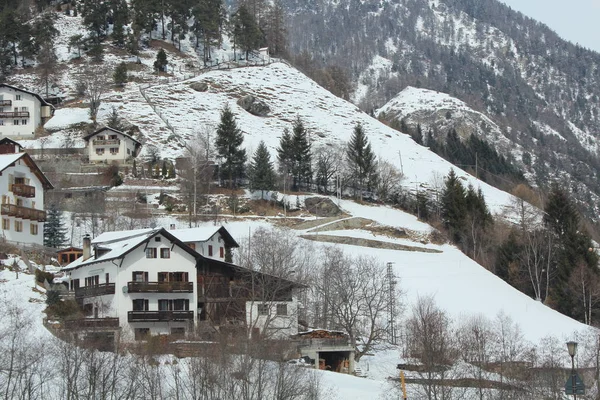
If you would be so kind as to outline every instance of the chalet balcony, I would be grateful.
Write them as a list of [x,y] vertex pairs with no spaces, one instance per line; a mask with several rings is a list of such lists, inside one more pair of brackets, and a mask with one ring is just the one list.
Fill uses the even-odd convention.
[[24,184],[18,184],[16,183],[11,185],[11,191],[17,196],[31,198],[35,197],[35,187],[33,186],[28,185]]
[[17,111],[13,112],[0,112],[0,118],[29,118],[30,114],[28,111]]
[[93,145],[96,146],[119,146],[120,144],[120,140],[118,139],[109,139],[101,140],[95,139],[97,140],[93,140]]
[[46,221],[46,211],[40,210],[19,206],[12,204],[2,204],[0,210],[0,214],[2,215],[25,219],[29,219],[35,221],[42,222]]
[[91,330],[112,329],[119,328],[119,318],[80,318],[82,319],[68,320],[64,321],[64,326],[66,329],[77,330]]
[[128,282],[128,292],[131,293],[193,293],[193,282]]
[[181,310],[182,311],[132,311],[128,312],[128,322],[157,322],[180,321],[188,321],[194,319],[194,312]]
[[12,105],[12,101],[10,100],[0,100],[0,107],[7,106],[11,107]]
[[98,284],[100,285],[82,287],[75,289],[75,298],[93,297],[105,295],[111,295],[115,294],[115,283],[109,283],[107,284]]

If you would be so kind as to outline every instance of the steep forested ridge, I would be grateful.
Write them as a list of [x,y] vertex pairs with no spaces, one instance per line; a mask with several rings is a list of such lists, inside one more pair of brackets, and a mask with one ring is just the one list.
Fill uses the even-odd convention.
[[[534,175],[538,185],[547,186],[550,180],[560,180],[572,190],[591,215],[597,214],[600,189],[597,178],[599,170],[597,136],[600,131],[600,117],[595,106],[600,96],[600,54],[583,48],[563,40],[549,28],[495,0],[369,0],[309,1],[285,0],[290,15],[288,29],[291,53],[307,58],[315,66],[335,65],[344,68],[359,86],[354,99],[366,110],[380,107],[408,85],[443,91],[466,102],[475,109],[485,113],[501,126],[506,137],[528,150],[532,156],[531,162],[518,161]],[[373,62],[378,56],[390,61],[388,66]]]

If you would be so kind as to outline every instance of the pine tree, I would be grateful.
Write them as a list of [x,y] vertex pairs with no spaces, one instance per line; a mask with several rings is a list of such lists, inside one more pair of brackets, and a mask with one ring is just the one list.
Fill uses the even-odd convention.
[[301,119],[298,116],[294,122],[291,139],[293,154],[292,173],[294,180],[294,189],[298,190],[300,185],[304,184],[308,187],[312,180],[312,159],[311,146],[308,137],[308,133]]
[[166,72],[166,68],[168,64],[167,57],[166,53],[165,53],[164,49],[161,48],[157,54],[156,60],[154,63],[154,69],[158,72]]
[[211,58],[211,47],[220,45],[222,38],[222,33],[221,28],[224,22],[224,13],[222,0],[199,0],[196,5],[192,8],[192,14],[194,17],[194,24],[192,28],[196,37],[196,49],[202,40],[203,50],[203,59],[205,63]]
[[261,200],[264,196],[264,191],[269,191],[274,189],[275,185],[275,173],[268,149],[263,141],[261,141],[254,155],[248,170],[248,176],[251,189],[256,190],[261,190]]
[[263,40],[262,33],[259,28],[256,19],[248,10],[244,5],[241,5],[231,19],[233,26],[234,50],[235,55],[235,45],[245,52],[245,58],[248,59],[249,54],[251,51],[259,48]]
[[110,13],[109,3],[95,0],[83,0],[82,5],[82,10],[83,22],[90,33],[91,40],[97,48],[106,36],[108,28],[108,17]]
[[160,13],[160,2],[157,0],[132,0],[132,8],[134,13],[132,26],[136,36],[139,36],[141,32],[147,32],[152,40],[152,31],[157,28],[158,20]]
[[113,27],[112,38],[115,44],[120,47],[124,46],[126,37],[125,32],[125,27],[129,24],[130,20],[129,9],[126,0],[111,0],[111,4],[113,21]]
[[116,85],[119,86],[124,86],[128,79],[127,74],[127,66],[125,62],[120,62],[115,68],[113,75],[113,79]]
[[66,237],[67,229],[63,227],[62,216],[62,212],[57,209],[55,205],[51,205],[47,211],[47,218],[44,227],[44,245],[48,247],[57,248],[63,246],[66,242]]
[[221,120],[218,126],[217,131],[216,147],[218,155],[224,159],[221,169],[221,176],[228,176],[230,188],[233,190],[234,184],[234,179],[241,178],[243,174],[244,164],[246,161],[246,151],[241,146],[243,142],[243,134],[238,127],[232,111],[226,106],[221,113]]
[[442,195],[442,220],[444,225],[448,230],[453,241],[457,243],[461,241],[462,234],[464,231],[467,212],[466,197],[464,187],[452,168],[445,181],[445,186]]
[[359,190],[361,201],[362,199],[362,193],[365,189],[369,191],[373,188],[377,180],[377,167],[375,157],[362,126],[359,122],[354,129],[353,134],[347,147],[346,154],[349,163],[355,180],[355,190]]

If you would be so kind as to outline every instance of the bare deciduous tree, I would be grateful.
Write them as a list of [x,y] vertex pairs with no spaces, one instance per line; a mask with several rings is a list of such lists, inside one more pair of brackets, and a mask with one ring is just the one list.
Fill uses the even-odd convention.
[[396,318],[397,315],[390,316],[392,310],[400,311],[398,300],[400,296],[399,291],[390,297],[390,291],[397,291],[396,287],[391,289],[386,279],[386,268],[377,259],[366,257],[359,257],[354,259],[343,256],[334,249],[326,258],[319,277],[315,282],[315,288],[317,292],[317,299],[324,307],[323,313],[326,319],[330,318],[332,327],[342,330],[348,334],[350,341],[355,347],[355,357],[357,361],[365,354],[384,344],[388,336],[390,318]]
[[87,101],[89,106],[89,113],[94,125],[96,124],[97,116],[101,103],[102,97],[110,87],[109,76],[110,78],[110,72],[102,65],[88,64],[83,67],[82,71],[77,78],[77,86],[82,92],[84,97]]

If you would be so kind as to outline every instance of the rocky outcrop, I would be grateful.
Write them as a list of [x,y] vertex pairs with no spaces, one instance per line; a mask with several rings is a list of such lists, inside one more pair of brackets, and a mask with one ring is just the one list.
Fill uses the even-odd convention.
[[327,198],[317,197],[311,197],[304,200],[306,210],[315,215],[321,217],[330,217],[340,215],[341,213],[340,209],[336,206],[334,202]]
[[208,89],[208,84],[205,82],[194,82],[189,85],[191,89],[192,89],[199,92],[206,92]]
[[251,95],[247,95],[241,98],[236,102],[239,106],[251,114],[258,116],[264,117],[269,115],[270,111],[270,107],[265,103]]

